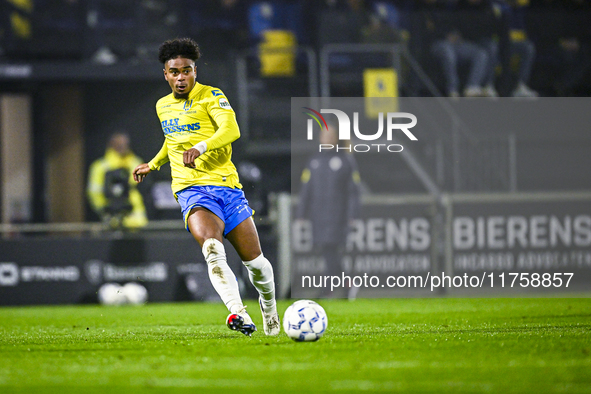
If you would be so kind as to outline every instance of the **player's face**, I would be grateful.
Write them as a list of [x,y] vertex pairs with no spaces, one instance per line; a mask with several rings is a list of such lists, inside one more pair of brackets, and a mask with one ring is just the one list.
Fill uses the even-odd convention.
[[165,64],[164,73],[165,78],[168,82],[173,92],[175,98],[187,98],[190,92],[196,83],[196,75],[195,64],[193,60],[181,57],[176,57],[178,58],[168,60]]

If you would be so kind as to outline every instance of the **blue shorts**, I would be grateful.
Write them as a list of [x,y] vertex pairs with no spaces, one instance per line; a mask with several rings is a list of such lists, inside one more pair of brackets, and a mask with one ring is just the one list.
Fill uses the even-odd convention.
[[220,186],[193,186],[184,189],[176,193],[177,199],[181,207],[185,223],[185,228],[190,232],[188,225],[188,218],[192,209],[196,207],[204,207],[216,215],[225,223],[224,237],[239,224],[254,214],[254,212],[249,206],[243,190]]

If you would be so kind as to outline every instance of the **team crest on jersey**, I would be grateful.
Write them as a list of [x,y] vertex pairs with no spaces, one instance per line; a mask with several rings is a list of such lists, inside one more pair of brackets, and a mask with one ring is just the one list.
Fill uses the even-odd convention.
[[184,111],[188,111],[192,106],[193,100],[188,100],[187,102],[186,100],[183,107]]
[[220,98],[219,101],[219,106],[224,109],[232,109],[231,105],[230,104],[226,98]]

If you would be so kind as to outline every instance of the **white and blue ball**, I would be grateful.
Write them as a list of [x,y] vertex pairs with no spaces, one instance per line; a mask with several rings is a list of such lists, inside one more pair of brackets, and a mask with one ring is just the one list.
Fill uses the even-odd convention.
[[120,305],[124,304],[128,301],[122,291],[122,286],[116,283],[104,283],[99,289],[97,294],[99,302],[104,305]]
[[145,304],[148,300],[148,292],[146,288],[142,285],[138,283],[134,282],[129,282],[122,286],[122,292],[125,297],[128,304],[137,305]]
[[299,342],[303,342],[316,341],[322,337],[327,327],[328,321],[326,313],[322,307],[316,302],[309,300],[299,300],[288,307],[284,314],[283,321],[283,327],[286,334],[292,339]]
[[126,304],[141,305],[147,302],[148,298],[148,290],[142,285],[135,282],[129,282],[122,286],[117,283],[113,283],[109,282],[102,285],[97,292],[99,302],[104,305],[121,305]]

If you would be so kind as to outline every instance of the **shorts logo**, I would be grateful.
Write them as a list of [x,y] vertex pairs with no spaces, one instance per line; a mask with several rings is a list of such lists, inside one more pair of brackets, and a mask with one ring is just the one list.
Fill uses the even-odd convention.
[[220,98],[219,101],[219,105],[221,108],[228,109],[232,109],[231,105],[230,104],[226,98]]

